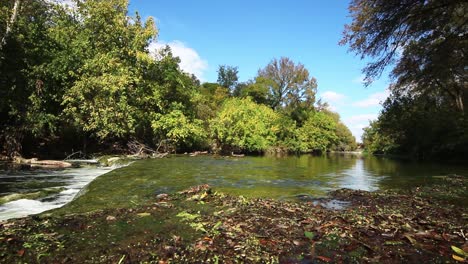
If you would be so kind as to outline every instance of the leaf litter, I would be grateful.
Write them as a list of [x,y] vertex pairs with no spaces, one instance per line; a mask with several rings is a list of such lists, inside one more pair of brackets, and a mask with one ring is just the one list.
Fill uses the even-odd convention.
[[206,185],[199,185],[178,193],[155,196],[153,202],[136,207],[96,211],[84,214],[64,215],[44,214],[0,223],[0,257],[4,263],[30,262],[35,263],[242,263],[437,263],[466,263],[468,248],[466,233],[468,215],[466,206],[453,200],[467,201],[467,180],[463,177],[444,177],[437,185],[423,186],[406,191],[385,191],[369,192],[357,190],[341,189],[329,193],[329,201],[336,200],[347,202],[347,206],[339,210],[333,210],[313,201],[286,201],[232,196],[217,192]]

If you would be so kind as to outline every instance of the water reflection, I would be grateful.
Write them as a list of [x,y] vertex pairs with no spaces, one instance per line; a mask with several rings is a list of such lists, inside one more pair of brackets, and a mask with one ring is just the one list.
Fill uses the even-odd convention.
[[[204,156],[192,157],[187,156],[150,160],[142,160],[134,163],[127,167],[118,169],[95,179],[87,188],[86,194],[73,201],[62,211],[83,212],[103,208],[126,207],[152,200],[155,194],[175,192],[198,184],[208,184],[221,191],[236,195],[242,195],[250,197],[261,197],[283,199],[297,199],[297,197],[324,197],[327,192],[340,188],[348,188],[372,191],[380,189],[397,188],[407,188],[423,183],[431,182],[435,175],[457,174],[468,175],[468,167],[425,163],[405,162],[376,157],[365,157],[357,155],[330,154],[320,157],[309,155],[282,157],[247,157],[241,158]],[[44,177],[37,175],[37,181],[54,184],[68,178],[67,175]],[[14,183],[2,188],[12,189],[29,188],[24,181],[25,185]],[[4,183],[0,175],[0,185]]]

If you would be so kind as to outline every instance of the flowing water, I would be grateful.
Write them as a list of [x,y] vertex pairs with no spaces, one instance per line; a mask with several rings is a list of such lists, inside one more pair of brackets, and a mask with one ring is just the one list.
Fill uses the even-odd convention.
[[[86,193],[56,212],[84,212],[97,209],[135,206],[142,202],[154,199],[154,194],[175,192],[198,184],[209,184],[216,190],[236,195],[282,199],[300,199],[325,196],[327,192],[340,188],[348,188],[372,191],[381,189],[400,188],[410,188],[423,183],[433,183],[438,176],[453,174],[468,175],[468,166],[398,161],[380,157],[365,157],[358,155],[331,154],[324,156],[313,156],[309,155],[282,157],[244,157],[240,158],[203,156],[191,157],[185,156],[160,159],[140,160],[128,166],[114,170],[100,177],[96,177],[105,172],[105,169],[85,169],[67,170],[50,173],[41,171],[10,175],[4,173],[0,175],[0,190],[14,192],[22,188],[29,188],[37,183],[43,183],[48,186],[67,186],[64,193],[60,193],[58,198],[45,201],[27,201],[31,204],[37,202],[46,203],[54,208],[73,197],[78,190],[93,180],[86,188]],[[18,216],[10,213],[6,214],[7,208],[12,208],[25,201],[20,200],[0,206],[0,218],[4,219]],[[21,207],[21,215],[34,213],[38,211],[24,212],[25,208]],[[68,190],[74,194],[62,200]]]
[[6,169],[0,170],[0,196],[22,195],[27,197],[30,194],[39,194],[45,190],[49,190],[49,194],[36,199],[23,198],[8,202],[0,206],[0,220],[21,217],[42,212],[48,210],[61,207],[72,200],[80,190],[95,178],[111,170],[113,168],[74,168],[58,170],[53,170],[30,168],[26,168],[19,169]]

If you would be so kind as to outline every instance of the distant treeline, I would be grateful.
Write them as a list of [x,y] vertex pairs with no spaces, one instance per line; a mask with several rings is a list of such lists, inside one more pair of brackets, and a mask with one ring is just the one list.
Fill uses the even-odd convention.
[[287,58],[274,59],[257,73],[255,79],[239,83],[237,67],[223,65],[219,66],[217,83],[201,83],[196,77],[182,71],[179,66],[180,60],[173,55],[169,47],[153,52],[149,52],[149,43],[156,41],[157,29],[152,17],[143,22],[138,14],[128,16],[128,0],[99,0],[71,1],[72,5],[60,4],[43,0],[8,0],[0,2],[0,145],[2,154],[9,157],[25,155],[62,157],[74,151],[127,151],[127,143],[136,141],[161,150],[172,149],[177,151],[208,150],[215,152],[322,152],[330,150],[352,150],[356,148],[355,140],[348,128],[341,122],[338,114],[328,110],[327,105],[315,99],[317,83],[304,66]]

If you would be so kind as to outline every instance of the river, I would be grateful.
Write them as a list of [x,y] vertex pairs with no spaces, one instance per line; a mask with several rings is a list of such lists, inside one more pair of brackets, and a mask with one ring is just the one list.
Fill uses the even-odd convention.
[[324,197],[327,192],[341,188],[349,188],[371,191],[396,188],[410,188],[423,183],[431,183],[439,176],[453,174],[468,175],[468,166],[399,161],[381,157],[364,157],[360,155],[342,154],[331,154],[322,156],[307,155],[283,157],[221,157],[203,156],[191,157],[185,156],[160,159],[140,160],[128,166],[116,169],[108,173],[109,169],[99,168],[88,168],[54,171],[0,172],[0,194],[28,191],[33,188],[56,186],[63,186],[67,189],[55,196],[40,200],[18,200],[0,206],[0,219],[4,219],[31,214],[59,207],[72,200],[78,191],[89,183],[86,193],[66,206],[62,211],[71,212],[82,212],[106,208],[130,207],[154,198],[154,194],[175,192],[198,184],[209,184],[217,190],[236,195],[281,199],[297,199],[307,197]]

